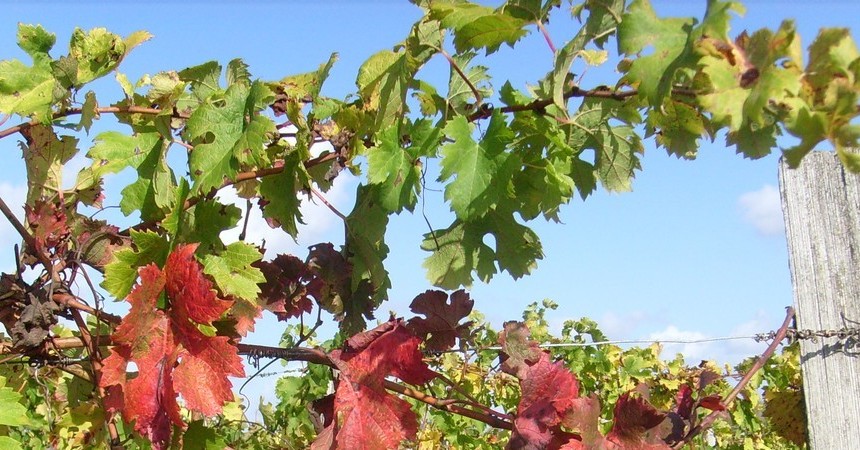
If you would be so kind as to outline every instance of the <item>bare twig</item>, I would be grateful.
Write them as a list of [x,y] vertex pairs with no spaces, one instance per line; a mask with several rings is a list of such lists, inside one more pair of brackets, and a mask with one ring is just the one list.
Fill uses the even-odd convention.
[[[0,198],[0,210],[7,219],[23,239],[31,251],[35,252],[37,247],[34,238],[12,212],[11,210],[2,198]],[[38,252],[37,257],[49,272],[52,272],[53,264],[47,256]]]
[[496,428],[512,430],[512,422],[500,418],[493,414],[489,414],[462,407],[456,404],[457,400],[453,399],[438,399],[397,383],[385,379],[384,387],[389,390],[419,401],[438,409],[456,414],[482,422]]
[[545,26],[542,21],[539,20],[535,22],[537,26],[540,31],[545,39],[546,42],[553,54],[557,52],[556,48]]
[[[439,399],[395,382],[384,380],[384,387],[389,390],[414,399],[438,409],[480,421],[493,427],[508,430],[512,429],[512,422],[504,418],[498,413],[489,413],[466,408],[457,404],[461,400],[453,399]],[[302,361],[336,368],[335,364],[326,353],[319,349],[302,347],[289,348],[273,347],[239,343],[237,347],[239,354],[262,358],[276,358],[291,361]],[[80,337],[54,339],[54,348],[79,348],[85,346]],[[110,342],[110,336],[99,336],[100,340],[105,343]]]
[[[99,399],[104,399],[105,395],[105,390],[101,385],[100,381],[101,377],[102,361],[100,350],[89,331],[88,327],[79,310],[72,310],[72,316],[80,332],[80,338],[86,348],[88,353],[93,375],[93,383]],[[119,442],[119,434],[115,423],[113,414],[109,414],[105,419],[110,437],[111,445]]]
[[[584,98],[598,98],[622,101],[638,95],[639,91],[635,89],[625,90],[614,90],[606,88],[599,88],[586,90],[575,86],[564,94],[565,99],[577,97]],[[510,105],[498,109],[503,113],[509,113],[525,111],[533,111],[538,112],[542,111],[547,107],[553,104],[553,100],[551,99],[537,99],[524,105]],[[697,91],[683,88],[674,88],[671,94],[684,97],[694,97],[699,94]],[[492,109],[478,111],[468,117],[469,121],[475,121],[484,119],[488,117],[492,114]]]
[[80,311],[94,316],[101,321],[112,324],[117,325],[122,321],[121,317],[95,309],[81,302],[73,295],[62,292],[56,292],[52,295],[52,299],[57,303],[72,310]]
[[[313,335],[319,327],[323,325],[321,317],[322,308],[318,307],[317,309],[318,313],[315,323],[312,327],[307,333],[303,333],[304,326],[302,322],[299,334],[299,338],[293,347],[298,347]],[[303,313],[299,318],[303,317]]]
[[470,89],[475,97],[475,104],[480,105],[483,99],[479,91],[473,83],[469,79],[459,66],[449,54],[442,48],[438,48],[438,50],[447,60],[452,68],[463,80]]
[[[98,114],[137,114],[158,115],[167,113],[167,111],[156,108],[149,108],[137,106],[127,106],[125,107],[102,107],[95,110]],[[26,128],[41,123],[35,119],[0,131],[0,139],[19,132]],[[52,118],[57,119],[73,115],[79,115],[83,113],[83,108],[70,108],[53,113]],[[170,113],[171,117],[185,119],[190,117],[180,112],[174,111]]]
[[244,241],[246,238],[250,215],[252,207],[252,203],[250,199],[246,199],[246,208],[245,215],[243,223],[242,230],[239,235],[238,238],[239,241]]
[[[752,366],[729,394],[722,401],[723,405],[727,407],[734,401],[739,394],[747,385],[752,378],[765,364],[769,360],[786,336],[787,331],[792,322],[795,313],[793,307],[788,307],[785,320],[782,325],[776,333],[773,340],[764,352],[756,360]],[[692,439],[703,431],[709,428],[715,420],[725,413],[721,411],[713,411],[700,422],[699,424],[692,428],[682,440],[672,447],[678,449],[688,444]]]
[[325,205],[336,215],[344,221],[348,218],[342,213],[327,200],[322,193],[321,193],[315,188],[311,185],[310,189],[313,195],[315,196]]

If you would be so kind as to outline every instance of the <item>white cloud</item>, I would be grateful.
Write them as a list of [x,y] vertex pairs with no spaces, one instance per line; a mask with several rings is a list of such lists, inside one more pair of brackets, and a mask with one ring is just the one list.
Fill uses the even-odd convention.
[[[710,360],[722,364],[726,363],[734,365],[747,358],[761,354],[767,346],[768,342],[756,342],[752,336],[776,329],[778,324],[771,323],[764,311],[759,311],[753,319],[739,324],[733,328],[724,336],[713,336],[697,331],[683,330],[675,325],[670,325],[662,330],[650,334],[644,339],[663,343],[662,358],[673,358],[677,353],[681,353],[688,364],[695,365],[701,360]],[[703,341],[707,342],[690,343],[689,341]],[[682,343],[668,342],[670,341],[686,341]]]
[[[298,254],[302,260],[308,246],[324,241],[343,242],[343,229],[342,220],[317,198],[302,195],[301,214],[306,225],[300,225],[297,242],[280,228],[273,229],[266,222],[260,209],[253,199],[246,236],[246,242],[260,245],[265,241],[266,257],[271,258],[280,253]],[[323,194],[328,202],[344,214],[348,214],[354,200],[353,192],[358,180],[343,171],[328,192]],[[222,232],[221,237],[227,243],[236,241],[241,231],[246,209],[246,199],[239,198],[234,188],[230,187],[219,191],[218,197],[223,203],[234,204],[243,211],[243,217],[236,228]]]
[[[715,356],[714,343],[710,342],[702,343],[663,343],[662,357],[667,358],[673,358],[677,353],[681,353],[689,364],[696,364],[701,360],[719,359]],[[663,330],[649,334],[647,339],[655,342],[678,341],[691,341],[707,339],[709,337],[701,332],[682,330],[674,325],[669,325]]]
[[638,310],[621,313],[616,313],[611,311],[607,312],[597,321],[600,329],[608,338],[614,340],[623,339],[627,339],[634,335],[631,333],[641,324],[649,320],[649,315],[644,311]]
[[771,236],[784,234],[784,222],[779,192],[777,188],[771,185],[766,185],[758,190],[745,193],[740,196],[738,200],[738,205],[744,221],[750,224],[763,236]]

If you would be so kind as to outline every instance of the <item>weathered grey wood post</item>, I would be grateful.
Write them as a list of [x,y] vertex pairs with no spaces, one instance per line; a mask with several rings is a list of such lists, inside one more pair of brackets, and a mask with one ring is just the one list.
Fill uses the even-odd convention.
[[[797,170],[788,169],[784,162],[780,165],[780,186],[786,231],[798,329],[824,330],[860,326],[860,253],[860,175],[849,173],[842,166],[834,153],[814,152],[805,158]],[[814,450],[860,449],[860,345],[855,338],[841,343],[836,337],[815,341],[801,340],[801,358],[810,445]]]

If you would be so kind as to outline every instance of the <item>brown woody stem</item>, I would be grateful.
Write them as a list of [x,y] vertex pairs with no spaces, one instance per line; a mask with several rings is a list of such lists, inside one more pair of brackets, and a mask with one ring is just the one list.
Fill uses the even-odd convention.
[[439,48],[439,52],[444,56],[449,63],[452,68],[463,80],[470,89],[475,97],[475,104],[479,106],[482,102],[482,97],[479,91],[474,84],[470,81],[466,75],[459,66],[449,54],[443,49]]
[[[438,409],[456,414],[482,422],[493,427],[508,430],[512,429],[512,423],[496,414],[473,410],[456,404],[460,400],[452,399],[439,399],[428,395],[401,384],[386,380],[383,386],[388,390],[408,397]],[[239,354],[259,358],[278,358],[290,361],[302,361],[336,368],[334,363],[326,353],[318,349],[302,347],[288,348],[274,347],[239,343],[237,347]],[[87,346],[83,337],[70,337],[53,339],[53,346],[58,349],[78,348]],[[104,345],[108,345],[111,341],[110,335],[97,336],[98,341]]]
[[542,21],[539,20],[535,23],[545,39],[546,42],[553,54],[557,52],[556,48],[545,26]]
[[[126,107],[106,107],[96,108],[94,111],[100,114],[138,114],[157,115],[166,113],[166,111],[161,109],[136,106],[128,106]],[[36,125],[40,122],[35,119],[0,131],[0,139],[19,132],[26,128]],[[75,115],[79,115],[84,112],[82,108],[71,108],[53,113],[52,118],[57,119],[68,116]],[[187,119],[189,117],[175,111],[171,113],[171,117]]]
[[[104,399],[105,395],[105,390],[100,384],[102,364],[102,360],[100,350],[94,341],[85,321],[79,310],[73,309],[72,316],[80,332],[80,338],[86,348],[89,355],[93,376],[93,383],[98,394],[98,399]],[[109,414],[105,419],[109,434],[112,448],[119,442],[119,434],[115,423],[113,414]]]
[[[792,307],[788,307],[785,319],[782,325],[777,331],[772,341],[765,351],[756,360],[752,366],[729,394],[722,401],[723,405],[727,407],[734,401],[739,394],[747,385],[752,378],[764,365],[772,356],[786,336],[787,331],[794,317],[795,312]],[[724,414],[722,411],[713,411],[707,416],[699,424],[692,428],[682,440],[672,447],[678,449],[688,444],[696,436],[710,427],[715,420]]]

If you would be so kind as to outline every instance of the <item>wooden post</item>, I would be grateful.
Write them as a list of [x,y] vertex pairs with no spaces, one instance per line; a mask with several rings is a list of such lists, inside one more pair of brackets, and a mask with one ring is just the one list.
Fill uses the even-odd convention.
[[[803,159],[799,169],[791,170],[782,161],[779,171],[781,197],[785,221],[798,329],[829,330],[860,326],[860,253],[860,176],[846,171],[835,154],[830,152],[814,152]],[[810,448],[816,450],[860,449],[860,346],[856,338],[841,342],[834,337],[816,341],[801,340],[801,361],[808,425]]]

